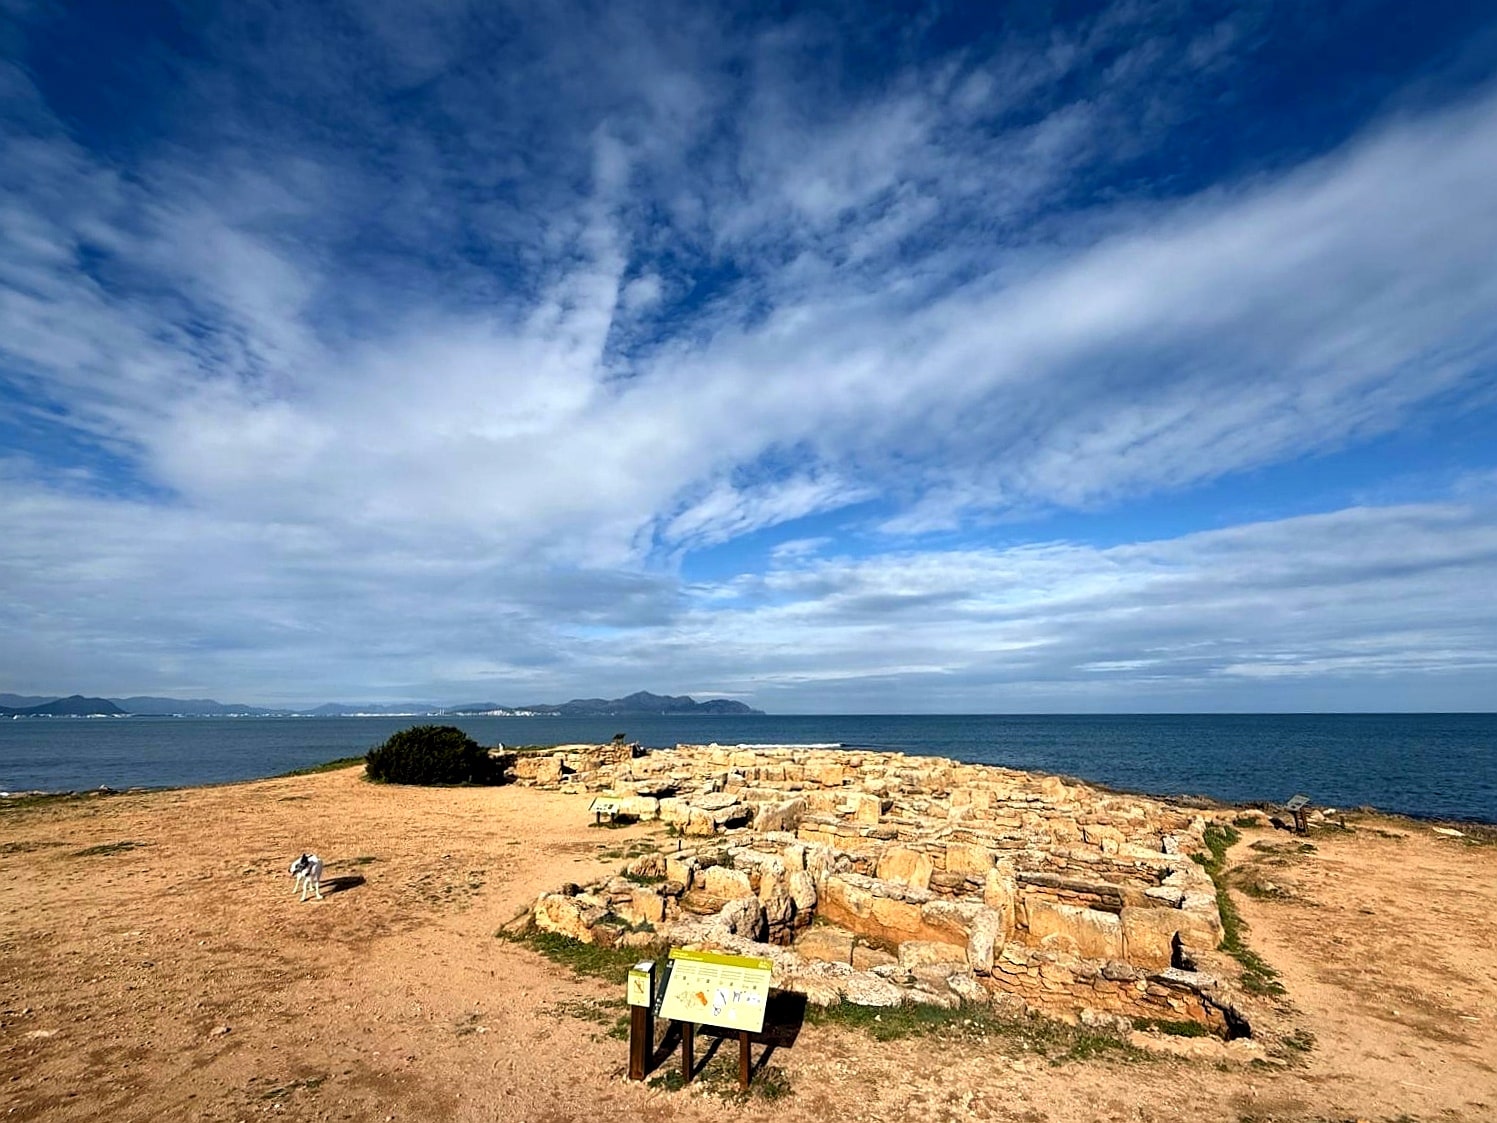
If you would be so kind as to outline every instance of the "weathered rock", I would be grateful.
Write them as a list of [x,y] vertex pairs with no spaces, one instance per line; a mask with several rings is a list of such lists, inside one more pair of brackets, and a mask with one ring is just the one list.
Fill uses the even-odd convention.
[[983,976],[991,975],[996,955],[1001,949],[1005,941],[1002,916],[995,910],[984,907],[978,911],[970,923],[967,950],[967,963],[975,974]]
[[786,878],[782,873],[771,871],[762,875],[758,893],[758,898],[764,910],[767,923],[772,927],[789,923],[794,915],[795,907],[786,883]]
[[1129,963],[1147,968],[1164,968],[1172,966],[1175,942],[1181,930],[1182,910],[1167,908],[1125,908],[1120,913],[1124,937],[1124,957]]
[[562,762],[560,757],[552,755],[522,754],[515,758],[511,771],[516,780],[527,781],[538,785],[558,783],[562,774]]
[[994,856],[987,847],[975,844],[954,842],[946,844],[945,853],[946,869],[949,874],[974,874],[980,877],[985,877],[988,870],[994,867]]
[[594,930],[607,914],[608,910],[602,905],[584,897],[546,894],[537,901],[533,911],[535,925],[543,931],[553,932],[586,943],[598,942]]
[[921,889],[928,889],[934,864],[929,854],[899,847],[889,847],[878,861],[877,876],[882,880],[895,882]]
[[640,820],[652,820],[658,817],[660,801],[654,797],[644,796],[626,796],[618,800],[616,816],[634,818]]
[[739,802],[737,795],[725,792],[709,792],[691,796],[688,801],[692,807],[705,811],[726,810]]
[[828,925],[816,925],[801,931],[794,941],[793,950],[806,959],[837,963],[852,964],[855,940],[851,932]]
[[963,953],[950,944],[918,940],[908,940],[898,945],[898,961],[901,967],[912,971],[916,968],[937,964],[947,968],[948,972],[966,969],[966,963],[961,957]]
[[795,831],[799,825],[801,817],[806,811],[806,801],[799,797],[785,800],[760,803],[753,821],[754,829],[761,832],[784,831]]
[[849,797],[850,811],[853,821],[866,824],[878,824],[882,810],[882,801],[876,796],[864,793],[858,793]]
[[852,965],[856,971],[869,971],[888,966],[897,966],[898,960],[896,956],[882,949],[860,944],[855,944],[852,951]]
[[1116,915],[1086,908],[1062,904],[1032,892],[1023,895],[1031,942],[1039,945],[1051,947],[1091,959],[1125,959],[1122,925]]
[[630,919],[635,923],[659,924],[664,920],[666,899],[651,889],[641,887],[633,889],[629,905]]
[[708,895],[728,900],[755,896],[748,874],[743,871],[722,866],[712,866],[700,872],[703,879],[702,888]]
[[664,875],[668,881],[678,882],[687,886],[691,885],[697,866],[696,859],[692,856],[683,856],[671,854],[665,857],[664,866]]
[[816,908],[818,897],[814,879],[806,870],[796,869],[789,873],[787,879],[787,888],[797,912],[809,915]]
[[871,973],[851,972],[842,986],[842,997],[848,1002],[856,1005],[875,1007],[892,1007],[900,1005],[904,999],[903,993],[899,988]]
[[749,897],[732,901],[721,910],[718,921],[733,935],[753,940],[761,939],[765,925],[763,908],[755,898]]

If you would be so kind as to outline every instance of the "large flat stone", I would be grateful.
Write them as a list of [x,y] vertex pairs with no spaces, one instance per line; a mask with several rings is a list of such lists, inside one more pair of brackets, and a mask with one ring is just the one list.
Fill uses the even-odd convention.
[[1125,958],[1123,928],[1116,914],[1056,902],[1037,893],[1026,893],[1024,899],[1031,943],[1067,952],[1084,958],[1101,960]]

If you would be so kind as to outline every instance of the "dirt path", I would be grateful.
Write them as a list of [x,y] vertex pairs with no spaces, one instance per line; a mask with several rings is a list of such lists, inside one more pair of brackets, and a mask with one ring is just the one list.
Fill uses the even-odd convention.
[[[1289,993],[1281,1017],[1313,1034],[1313,1047],[1281,1060],[1207,1046],[1206,1057],[1053,1065],[1003,1037],[954,1045],[925,1038],[880,1043],[853,1031],[807,1026],[794,1047],[775,1056],[793,1091],[771,1107],[745,1108],[702,1092],[672,1093],[623,1081],[624,1045],[606,1036],[596,1002],[618,997],[493,934],[539,891],[616,866],[598,857],[648,829],[592,830],[581,799],[518,789],[421,790],[368,786],[354,770],[228,787],[96,798],[0,812],[0,1117],[11,1120],[523,1120],[546,1123],[614,1116],[659,1120],[738,1119],[748,1110],[789,1120],[1122,1120],[1497,1119],[1497,1053],[1486,1035],[1497,995],[1497,955],[1488,918],[1497,910],[1497,849],[1438,838],[1409,824],[1315,838],[1313,852],[1251,850],[1253,841],[1282,847],[1288,836],[1252,831],[1231,853],[1249,880],[1277,886],[1265,899],[1240,898],[1253,944],[1282,974]],[[305,847],[324,855],[331,889],[323,903],[297,903],[285,867]]]

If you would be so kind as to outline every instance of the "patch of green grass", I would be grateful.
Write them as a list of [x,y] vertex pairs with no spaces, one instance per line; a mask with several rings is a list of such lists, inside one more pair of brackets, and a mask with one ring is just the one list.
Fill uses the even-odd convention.
[[598,1039],[605,1037],[615,1040],[628,1040],[631,1014],[627,1004],[622,998],[587,1000],[564,1000],[553,1004],[549,1010],[559,1015],[572,1017],[603,1027],[603,1032],[597,1035]]
[[145,847],[147,843],[125,840],[117,842],[102,844],[87,848],[74,853],[72,857],[87,857],[111,855]]
[[663,883],[666,879],[662,876],[641,875],[625,871],[621,876],[632,883],[644,887],[652,887]]
[[288,778],[322,773],[341,770],[365,764],[365,756],[359,756],[338,758],[326,762],[288,771],[278,775],[276,778]]
[[867,1007],[844,1002],[830,1007],[806,1007],[807,1024],[838,1026],[863,1032],[882,1042],[913,1037],[956,1039],[1002,1037],[1057,1064],[1100,1059],[1139,1061],[1152,1059],[1148,1053],[1131,1045],[1119,1034],[1070,1025],[1039,1016],[1005,1017],[983,1005],[964,1005],[953,1010],[925,1004],[908,1003],[893,1007]]
[[1242,815],[1234,818],[1232,822],[1232,826],[1238,828],[1257,828],[1261,823],[1260,817],[1256,816]]
[[1289,1050],[1300,1053],[1305,1053],[1313,1049],[1316,1041],[1315,1034],[1305,1029],[1299,1028],[1281,1040],[1281,1044]]
[[1286,989],[1277,981],[1278,973],[1242,941],[1246,926],[1229,892],[1225,870],[1227,850],[1241,838],[1238,832],[1229,826],[1212,823],[1206,827],[1203,839],[1209,853],[1197,853],[1190,856],[1207,871],[1216,888],[1216,897],[1223,928],[1223,936],[1219,948],[1237,960],[1243,969],[1241,984],[1245,991],[1258,996],[1271,997],[1283,995]]
[[[737,1039],[724,1038],[709,1060],[695,1074],[693,1084],[728,1102],[742,1104],[756,1101],[773,1102],[781,1100],[791,1094],[792,1086],[788,1074],[778,1066],[767,1065],[753,1072],[749,1087],[746,1091],[739,1087],[739,1057]],[[668,1062],[668,1068],[647,1080],[648,1087],[658,1090],[681,1091],[685,1086],[678,1063]],[[700,1050],[702,1038],[699,1034],[698,1045]]]
[[1134,1019],[1134,1028],[1143,1031],[1153,1030],[1165,1035],[1192,1038],[1210,1036],[1208,1029],[1198,1022],[1186,1020],[1152,1019]]
[[636,826],[639,821],[637,816],[621,814],[617,814],[610,817],[601,818],[587,825],[591,828],[613,830]]
[[495,937],[526,946],[557,963],[570,969],[578,976],[589,976],[620,985],[626,982],[629,968],[644,957],[640,948],[608,948],[593,944],[585,944],[556,933],[537,931],[515,933],[501,929]]

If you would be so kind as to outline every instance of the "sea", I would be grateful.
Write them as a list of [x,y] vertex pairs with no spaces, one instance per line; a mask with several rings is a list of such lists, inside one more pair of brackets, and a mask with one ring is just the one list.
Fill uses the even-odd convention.
[[652,748],[684,743],[837,745],[891,750],[1063,775],[1115,788],[1160,796],[1198,795],[1229,802],[1280,802],[1303,792],[1319,807],[1369,807],[1421,817],[1497,823],[1497,713],[1477,714],[1391,714],[792,716],[462,717],[72,718],[0,720],[0,792],[206,785],[268,777],[338,758],[361,755],[399,729],[430,722],[458,725],[482,744],[511,746],[609,741],[618,733]]

